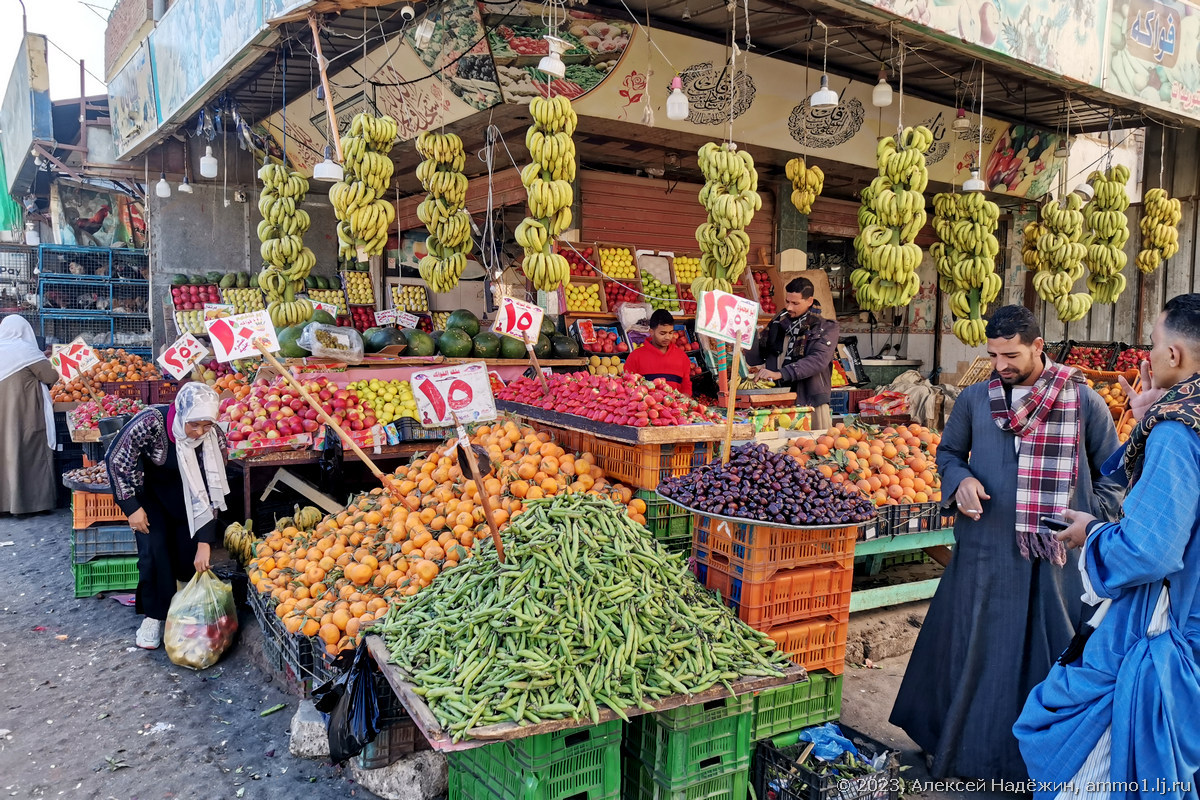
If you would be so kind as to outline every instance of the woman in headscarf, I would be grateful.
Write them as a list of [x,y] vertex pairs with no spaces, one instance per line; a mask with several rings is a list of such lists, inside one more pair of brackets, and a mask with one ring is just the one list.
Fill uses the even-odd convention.
[[138,647],[155,650],[161,643],[162,631],[172,597],[180,584],[209,568],[211,547],[218,539],[217,512],[226,508],[225,497],[229,490],[226,474],[227,449],[224,434],[216,424],[219,408],[218,394],[205,384],[193,382],[183,385],[172,405],[154,405],[139,412],[121,431],[107,452],[106,461],[115,499],[129,520],[130,527],[137,532],[139,578],[136,609],[145,616],[135,640]]
[[52,403],[48,387],[57,381],[58,375],[37,345],[32,327],[23,317],[10,315],[0,320],[0,513],[27,514],[51,510],[55,507],[57,493],[53,459],[56,445]]

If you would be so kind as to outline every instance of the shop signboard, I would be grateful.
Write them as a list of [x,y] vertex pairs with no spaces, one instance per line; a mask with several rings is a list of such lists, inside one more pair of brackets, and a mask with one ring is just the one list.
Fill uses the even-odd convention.
[[128,60],[116,73],[108,83],[107,89],[109,98],[110,122],[116,153],[125,153],[151,136],[161,123],[156,96],[149,44],[148,38],[138,46]]
[[28,34],[19,49],[0,106],[0,152],[8,182],[4,192],[19,196],[24,195],[31,184],[36,171],[30,155],[32,144],[36,141],[54,141],[47,61],[47,37],[39,34]]
[[1109,23],[1109,40],[1111,47],[1107,61],[1106,90],[1188,118],[1200,120],[1200,5],[1178,0],[1132,0],[1114,8]]

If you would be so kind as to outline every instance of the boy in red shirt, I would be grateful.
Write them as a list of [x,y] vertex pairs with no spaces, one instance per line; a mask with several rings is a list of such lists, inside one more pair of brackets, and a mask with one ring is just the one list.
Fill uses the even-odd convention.
[[638,374],[650,381],[661,377],[688,397],[692,396],[691,365],[687,354],[674,343],[674,321],[672,315],[665,308],[654,311],[649,321],[650,336],[647,342],[633,351],[625,362],[625,371]]

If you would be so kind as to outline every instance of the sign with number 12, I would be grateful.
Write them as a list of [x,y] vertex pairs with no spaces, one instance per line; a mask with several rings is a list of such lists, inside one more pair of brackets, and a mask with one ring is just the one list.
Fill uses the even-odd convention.
[[496,418],[497,412],[485,362],[480,361],[461,365],[413,373],[410,380],[419,411],[421,424],[426,427],[439,427],[459,423],[488,421]]
[[536,342],[540,332],[541,323],[544,315],[543,309],[535,304],[505,296],[501,300],[492,329],[496,333],[509,336],[522,341]]
[[711,291],[700,294],[696,325],[696,332],[723,341],[740,345],[744,349],[749,348],[753,342],[757,324],[759,305],[754,301],[721,291]]
[[188,332],[175,341],[157,360],[167,372],[177,379],[181,379],[190,372],[194,364],[204,358],[211,351]]

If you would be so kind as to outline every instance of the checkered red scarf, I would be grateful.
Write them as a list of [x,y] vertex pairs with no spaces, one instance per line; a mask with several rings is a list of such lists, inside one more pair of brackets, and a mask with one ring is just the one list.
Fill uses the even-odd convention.
[[1020,553],[1027,559],[1036,556],[1061,566],[1066,564],[1066,547],[1041,526],[1041,517],[1059,515],[1069,504],[1077,476],[1079,436],[1079,395],[1077,385],[1086,382],[1078,371],[1047,359],[1042,373],[1028,394],[1010,409],[1000,378],[994,372],[989,384],[989,397],[992,417],[998,427],[1019,437],[1016,507],[1016,529]]

